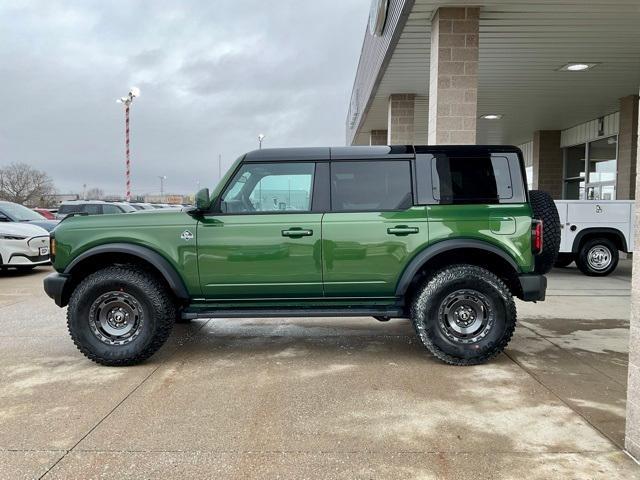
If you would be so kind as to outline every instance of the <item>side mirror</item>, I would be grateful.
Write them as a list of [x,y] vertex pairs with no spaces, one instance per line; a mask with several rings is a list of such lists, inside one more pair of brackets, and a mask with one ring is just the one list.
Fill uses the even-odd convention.
[[5,214],[1,213],[0,214],[0,222],[9,222],[9,219]]
[[195,206],[198,211],[203,211],[209,209],[210,205],[210,195],[208,187],[200,190],[196,193],[195,200]]

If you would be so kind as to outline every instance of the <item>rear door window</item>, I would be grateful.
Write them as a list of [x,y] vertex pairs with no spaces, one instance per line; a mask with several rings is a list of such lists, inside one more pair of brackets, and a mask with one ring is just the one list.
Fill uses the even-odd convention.
[[334,161],[331,165],[331,210],[337,212],[370,211],[386,211],[405,210],[413,204],[410,160],[395,160],[393,161]]

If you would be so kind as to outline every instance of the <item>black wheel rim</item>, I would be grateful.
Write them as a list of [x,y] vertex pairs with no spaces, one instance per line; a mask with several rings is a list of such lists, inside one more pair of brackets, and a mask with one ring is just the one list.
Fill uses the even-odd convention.
[[441,302],[438,314],[438,322],[441,329],[448,339],[456,343],[467,344],[476,343],[484,338],[494,325],[494,315],[488,298],[483,294],[475,290],[467,289],[462,289],[451,293]]
[[144,321],[143,311],[138,301],[130,294],[120,291],[111,291],[98,297],[91,306],[89,314],[89,320],[92,333],[102,342],[108,345],[124,345],[133,341],[139,334]]

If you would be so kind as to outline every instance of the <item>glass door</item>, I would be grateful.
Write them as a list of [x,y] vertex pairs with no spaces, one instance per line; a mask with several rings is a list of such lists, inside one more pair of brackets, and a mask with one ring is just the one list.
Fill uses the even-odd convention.
[[617,164],[617,137],[614,136],[588,143],[588,160],[587,164],[588,172],[588,176],[586,186],[586,199],[591,200],[615,200],[616,196],[615,188]]

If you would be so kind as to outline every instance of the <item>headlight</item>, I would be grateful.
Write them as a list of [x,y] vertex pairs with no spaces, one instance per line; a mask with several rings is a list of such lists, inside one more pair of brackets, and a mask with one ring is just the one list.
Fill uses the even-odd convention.
[[29,237],[24,236],[10,235],[6,235],[0,234],[0,240],[24,240],[28,238]]

